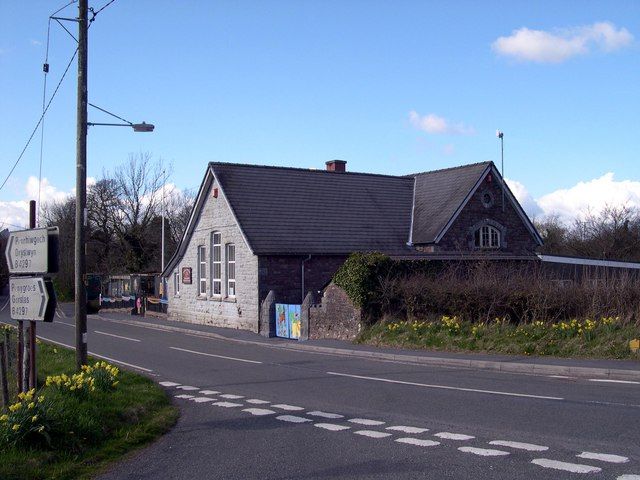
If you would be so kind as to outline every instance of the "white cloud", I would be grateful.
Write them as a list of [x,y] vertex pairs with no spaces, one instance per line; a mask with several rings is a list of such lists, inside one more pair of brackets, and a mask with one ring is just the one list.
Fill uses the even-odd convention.
[[409,114],[409,121],[413,127],[431,134],[469,135],[475,134],[475,128],[467,126],[462,123],[451,123],[448,120],[433,113],[423,116],[422,116],[413,110]]
[[609,22],[599,22],[591,25],[556,30],[552,32],[541,30],[533,30],[523,27],[513,31],[511,36],[499,38],[493,42],[492,49],[500,55],[511,57],[521,61],[528,61],[542,63],[560,63],[574,56],[590,53],[594,49],[609,52],[628,46],[633,42],[634,37],[626,28],[617,29],[615,25]]
[[506,180],[510,188],[527,213],[531,216],[557,216],[560,220],[571,223],[576,219],[583,218],[588,213],[599,214],[606,206],[615,207],[623,206],[640,208],[640,181],[634,181],[628,180],[616,181],[613,173],[609,172],[598,178],[588,181],[578,183],[572,187],[565,189],[560,189],[545,195],[537,199],[533,199],[521,183],[513,180]]
[[10,201],[6,202],[0,201],[0,230],[7,228],[13,230],[27,228],[29,224],[29,201]]
[[30,39],[30,44],[33,46],[41,46],[42,44],[43,43],[35,39]]

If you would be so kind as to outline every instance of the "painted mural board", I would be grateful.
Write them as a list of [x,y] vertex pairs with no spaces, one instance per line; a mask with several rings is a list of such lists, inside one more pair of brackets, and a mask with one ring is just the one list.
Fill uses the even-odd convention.
[[276,304],[275,312],[276,318],[276,336],[283,338],[298,339],[300,336],[300,318],[301,306],[299,305],[283,304]]

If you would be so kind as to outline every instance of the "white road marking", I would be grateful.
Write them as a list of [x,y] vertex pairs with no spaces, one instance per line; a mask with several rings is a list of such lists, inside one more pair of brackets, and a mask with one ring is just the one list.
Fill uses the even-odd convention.
[[194,391],[199,390],[199,387],[190,386],[188,385],[180,385],[175,388],[178,389],[186,391]]
[[430,388],[479,393],[508,396],[539,399],[562,401],[565,399],[560,397],[543,396],[527,394],[507,392],[496,391],[477,389],[440,385],[426,384],[381,378],[333,372],[325,372],[329,375],[333,375],[359,379],[369,380],[395,384],[415,386]]
[[459,447],[458,450],[467,453],[471,453],[476,455],[485,456],[505,456],[510,454],[510,452],[500,450],[490,449],[477,448],[473,447]]
[[430,429],[410,426],[406,426],[400,425],[402,426],[391,426],[386,428],[386,430],[399,431],[406,433],[413,434],[418,434],[423,433],[428,431]]
[[8,298],[4,305],[3,305],[1,309],[0,307],[0,312],[2,311],[8,306],[10,302],[10,298]]
[[211,405],[227,408],[241,407],[242,405],[243,404],[228,402],[223,401],[219,402],[216,402]]
[[419,439],[407,437],[402,437],[404,438],[399,438],[394,441],[401,443],[409,444],[422,447],[427,447],[440,445],[440,442],[429,440],[423,439]]
[[358,430],[360,431],[355,431],[352,433],[359,435],[366,436],[372,438],[383,438],[391,436],[391,435],[392,434],[383,432],[368,430]]
[[597,473],[601,471],[601,468],[587,465],[570,463],[553,460],[549,459],[541,458],[532,460],[531,463],[547,468],[565,471],[573,473]]
[[305,410],[303,409],[305,408],[296,406],[285,404],[272,404],[271,407],[276,408],[287,411],[300,411]]
[[627,384],[629,384],[640,385],[640,382],[636,381],[623,380],[607,379],[589,379],[587,380],[591,382],[606,383]]
[[206,395],[215,395],[220,393],[219,391],[207,390],[200,390],[200,393]]
[[196,397],[191,400],[195,402],[196,403],[200,403],[211,402],[216,400],[210,397]]
[[258,399],[250,399],[246,400],[247,403],[259,405],[269,404],[271,402],[267,401]]
[[502,440],[489,441],[489,445],[494,445],[513,448],[518,449],[529,451],[545,451],[550,448],[547,446],[543,446],[534,444],[518,442]]
[[244,409],[241,411],[247,412],[253,415],[258,416],[262,416],[266,415],[275,414],[276,412],[272,410],[268,409],[254,408],[246,408],[248,409]]
[[640,475],[630,474],[624,474],[622,475],[617,477],[617,480],[640,480]]
[[387,422],[382,421],[374,420],[359,418],[348,419],[349,422],[362,425],[371,426],[375,426],[382,425]]
[[130,341],[137,342],[141,342],[141,340],[123,336],[118,335],[100,331],[94,330],[94,333],[117,338]]
[[180,395],[176,395],[175,398],[186,399],[190,399],[195,397],[193,395],[181,394]]
[[328,423],[315,423],[314,426],[320,428],[325,429],[331,431],[341,431],[350,429],[351,427],[343,425],[340,425]]
[[[89,355],[122,365],[130,367],[139,370],[151,373],[153,370],[143,367],[125,362],[118,360],[89,351],[88,354]],[[68,345],[39,335],[36,338],[68,348],[75,350],[75,346]]]
[[586,451],[576,456],[584,459],[595,460],[612,463],[626,463],[630,461],[628,457],[610,454],[606,454],[591,452],[586,452]]
[[337,419],[344,418],[344,415],[337,414],[320,411],[311,411],[306,413],[308,414],[308,415],[325,418],[332,419]]
[[311,422],[312,420],[302,417],[290,415],[280,415],[282,416],[277,416],[276,419],[287,422],[296,423],[300,423]]
[[565,379],[570,379],[574,378],[574,377],[562,375],[549,375],[548,378]]
[[229,394],[222,394],[218,396],[220,396],[222,398],[235,400],[233,399],[241,399],[245,397],[241,395]]
[[180,384],[175,382],[167,381],[163,381],[158,383],[161,385],[167,387],[172,387],[179,386]]
[[233,357],[224,356],[201,352],[181,348],[177,347],[168,347],[171,349],[185,352],[200,355],[207,356],[224,359],[242,362],[249,363],[257,364],[261,364],[264,362],[259,361],[244,359]]
[[73,324],[60,321],[54,321],[54,324],[61,324],[70,327],[75,328],[75,325]]
[[474,439],[476,437],[470,435],[453,433],[449,432],[440,432],[433,435],[435,436],[444,439],[459,441],[462,441]]

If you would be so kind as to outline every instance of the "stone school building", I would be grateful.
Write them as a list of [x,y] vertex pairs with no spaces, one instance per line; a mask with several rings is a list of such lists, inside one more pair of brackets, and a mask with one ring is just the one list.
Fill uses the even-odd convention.
[[266,299],[285,304],[301,304],[307,292],[319,292],[326,288],[337,270],[351,252],[380,252],[395,258],[443,259],[477,255],[506,260],[535,260],[535,249],[543,243],[540,236],[491,161],[402,176],[347,172],[344,160],[326,162],[326,170],[247,165],[213,162],[208,165],[188,224],[178,249],[162,273],[168,285],[168,317],[181,321],[244,329],[273,336],[272,310],[262,308]]

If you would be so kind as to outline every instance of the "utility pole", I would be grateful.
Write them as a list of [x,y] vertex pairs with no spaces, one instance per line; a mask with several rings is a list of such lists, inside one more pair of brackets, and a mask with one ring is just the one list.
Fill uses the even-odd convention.
[[88,24],[88,0],[79,0],[79,9],[78,24],[79,28],[78,45],[77,113],[76,173],[76,201],[75,224],[75,310],[76,332],[76,367],[79,371],[82,365],[87,364],[87,332],[86,279],[86,257],[85,242],[87,217],[86,200],[87,131],[87,110],[88,94],[87,90]]

